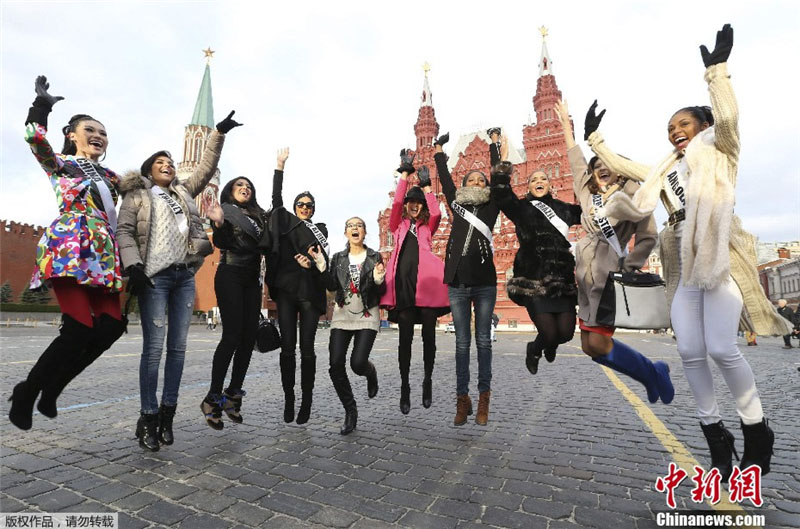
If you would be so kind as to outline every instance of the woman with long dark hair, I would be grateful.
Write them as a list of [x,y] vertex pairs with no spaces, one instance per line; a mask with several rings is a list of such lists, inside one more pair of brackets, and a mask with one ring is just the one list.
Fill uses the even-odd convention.
[[765,335],[785,335],[789,327],[765,297],[756,273],[755,238],[745,231],[733,210],[740,149],[738,122],[738,108],[727,68],[727,61],[733,45],[733,30],[727,23],[717,34],[715,47],[710,53],[705,46],[700,46],[712,106],[685,107],[674,113],[667,124],[668,139],[673,149],[669,156],[652,169],[619,156],[611,150],[597,130],[603,114],[595,115],[593,107],[588,112],[586,135],[592,149],[611,170],[645,181],[632,198],[621,194],[605,208],[609,216],[622,207],[648,215],[655,209],[660,197],[669,215],[668,226],[660,235],[660,249],[671,309],[671,319],[686,377],[696,402],[702,430],[709,445],[713,467],[718,468],[725,482],[733,471],[734,437],[722,422],[709,363],[709,357],[717,364],[734,401],[744,437],[744,452],[739,466],[743,469],[754,464],[761,467],[762,475],[769,472],[775,434],[767,423],[751,367],[737,346],[737,329],[742,323],[746,330]]
[[570,250],[569,227],[580,223],[581,207],[557,199],[551,195],[549,177],[542,171],[534,171],[528,178],[528,191],[524,198],[517,198],[511,186],[512,165],[504,160],[492,168],[492,196],[501,210],[515,225],[519,248],[514,260],[513,277],[507,281],[506,287],[509,298],[518,305],[525,307],[537,330],[536,340],[527,343],[526,366],[531,374],[537,374],[539,361],[543,353],[549,363],[555,360],[557,346],[572,339],[576,322],[576,289],[574,272],[575,260]]
[[[248,178],[240,176],[227,183],[220,193],[220,203],[208,208],[208,216],[212,221],[214,245],[220,249],[220,261],[214,280],[215,293],[223,325],[222,336],[213,357],[211,386],[208,394],[200,405],[210,427],[222,430],[221,414],[223,410],[230,420],[238,424],[244,422],[241,413],[242,397],[247,393],[242,389],[254,347],[262,301],[263,287],[261,269],[262,257],[270,249],[270,235],[268,229],[268,213],[259,206],[254,185]],[[224,380],[232,361],[233,365],[229,386],[223,390]]]
[[295,351],[298,340],[298,318],[301,361],[301,380],[302,402],[296,417],[297,424],[305,424],[310,418],[316,370],[316,359],[314,341],[320,316],[325,313],[327,307],[326,292],[320,273],[314,266],[308,252],[310,248],[317,247],[327,261],[328,257],[327,229],[324,224],[311,222],[316,205],[313,195],[305,190],[293,199],[291,212],[284,207],[282,195],[284,168],[289,155],[289,148],[278,150],[277,163],[273,183],[271,226],[272,234],[272,248],[267,266],[267,280],[271,297],[277,302],[278,318],[281,337],[280,370],[284,397],[284,421],[288,423],[295,420],[295,380],[296,362]]
[[[497,295],[497,279],[493,256],[493,229],[499,214],[498,206],[492,201],[488,178],[483,172],[476,170],[468,171],[458,188],[454,184],[442,146],[449,141],[449,134],[444,134],[436,140],[434,158],[442,188],[452,213],[452,224],[445,257],[444,281],[448,286],[448,293],[456,336],[456,389],[457,403],[454,424],[458,426],[466,423],[468,415],[472,414],[472,402],[469,396],[471,325],[474,306],[475,342],[477,351],[479,400],[475,421],[478,425],[486,425],[488,421],[492,374],[492,317]],[[499,142],[499,129],[490,129],[490,157],[493,166],[501,160],[499,148],[507,149],[507,145],[501,146]]]
[[432,235],[438,227],[441,217],[438,201],[431,191],[430,173],[427,167],[421,166],[419,173],[419,186],[408,188],[408,177],[416,171],[412,164],[414,155],[404,149],[401,153],[401,165],[397,171],[398,182],[391,210],[389,225],[395,245],[387,267],[386,290],[381,299],[381,305],[389,309],[389,320],[398,324],[399,330],[398,360],[401,379],[400,411],[405,415],[410,412],[410,391],[409,378],[412,343],[415,323],[422,323],[424,377],[422,387],[422,404],[426,409],[432,405],[432,377],[436,353],[435,330],[438,317],[450,312],[446,286],[443,282],[444,266],[442,261],[431,252]]
[[[609,273],[621,269],[630,272],[640,269],[646,262],[656,242],[656,227],[652,214],[642,216],[636,212],[619,210],[613,217],[604,215],[605,206],[618,192],[632,197],[639,188],[638,183],[611,170],[596,156],[587,163],[574,138],[566,101],[555,105],[557,119],[561,122],[574,182],[574,190],[582,209],[581,223],[587,235],[577,242],[575,250],[579,308],[578,312],[582,350],[596,362],[631,377],[645,386],[649,402],[654,403],[660,399],[665,405],[673,401],[674,391],[669,374],[669,366],[663,361],[653,362],[630,346],[614,338],[615,328],[599,324],[596,320],[597,312]],[[628,245],[632,238],[635,242],[629,252]]]
[[335,292],[335,303],[332,317],[329,348],[330,356],[330,378],[345,410],[345,419],[339,434],[346,435],[356,429],[358,415],[356,403],[346,370],[346,355],[351,341],[355,342],[350,362],[353,372],[366,378],[369,398],[375,397],[378,392],[378,380],[376,368],[368,359],[380,325],[379,299],[385,289],[385,269],[380,254],[365,245],[366,229],[363,219],[354,216],[345,222],[346,249],[332,256],[329,268],[323,254],[314,248],[309,251],[322,275],[327,290]]
[[46,417],[54,418],[57,414],[56,400],[66,386],[115,342],[125,330],[126,322],[121,315],[120,296],[122,285],[119,254],[115,233],[117,219],[115,205],[118,195],[119,175],[99,163],[108,148],[108,136],[104,125],[87,114],[74,115],[63,129],[64,145],[60,154],[55,152],[46,138],[48,118],[54,104],[65,98],[49,94],[49,84],[45,76],[39,76],[35,83],[36,97],[27,115],[25,139],[38,162],[49,178],[57,198],[60,214],[42,235],[37,248],[36,267],[31,283],[32,290],[48,284],[52,287],[62,312],[62,323],[58,335],[38,359],[25,380],[14,386],[9,414],[10,421],[21,430],[31,429],[34,403],[41,392],[37,408]]
[[[131,293],[137,295],[142,322],[143,344],[139,373],[141,408],[136,433],[140,446],[151,451],[158,451],[160,444],[171,445],[174,441],[172,425],[176,410],[195,295],[195,274],[212,250],[194,201],[195,197],[201,193],[216,172],[226,133],[239,124],[234,121],[231,113],[209,137],[200,164],[189,178],[181,183],[176,177],[175,164],[169,151],[157,151],[143,162],[140,173],[126,176],[121,185],[123,197],[117,234],[122,262],[129,279]],[[159,368],[166,338],[167,347],[161,403],[157,399]]]

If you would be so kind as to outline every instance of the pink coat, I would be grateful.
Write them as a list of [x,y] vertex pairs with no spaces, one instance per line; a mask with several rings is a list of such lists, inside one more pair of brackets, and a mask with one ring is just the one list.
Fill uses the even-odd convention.
[[[441,219],[441,213],[438,202],[432,193],[426,193],[425,197],[430,214],[429,220],[427,224],[418,223],[417,228],[419,251],[419,257],[417,283],[415,300],[418,307],[446,307],[450,306],[447,288],[443,281],[444,271],[444,262],[431,252],[431,245],[432,235],[437,229]],[[395,277],[398,261],[398,257],[404,241],[410,229],[410,219],[402,218],[405,196],[408,184],[407,180],[399,179],[392,206],[389,224],[390,229],[393,233],[395,245],[387,266],[386,277],[386,290],[381,299],[380,305],[391,308],[396,306],[395,283]]]

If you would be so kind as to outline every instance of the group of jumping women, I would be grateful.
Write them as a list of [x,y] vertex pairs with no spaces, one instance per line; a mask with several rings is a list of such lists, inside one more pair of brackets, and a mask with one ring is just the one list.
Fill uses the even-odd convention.
[[[367,245],[364,219],[355,216],[345,222],[346,249],[331,255],[326,225],[312,221],[317,204],[311,192],[301,192],[286,208],[281,192],[289,148],[279,150],[273,180],[272,207],[265,211],[257,202],[255,184],[245,176],[232,179],[216,197],[202,197],[221,259],[213,282],[224,328],[212,362],[210,390],[200,405],[208,426],[221,431],[223,413],[234,423],[242,423],[243,386],[256,338],[264,280],[277,304],[284,422],[302,424],[310,420],[317,364],[314,343],[318,320],[326,310],[326,290],[335,294],[330,336],[330,378],[345,410],[342,436],[356,429],[358,412],[345,364],[351,341],[350,367],[366,379],[369,398],[378,395],[378,372],[368,359],[379,328],[382,307],[399,327],[400,412],[407,415],[411,408],[409,373],[414,326],[421,323],[423,348],[422,406],[431,407],[437,318],[451,311],[456,333],[456,426],[463,425],[474,411],[469,393],[471,330],[474,316],[479,395],[475,423],[487,425],[491,392],[492,318],[497,292],[492,233],[500,211],[514,223],[519,244],[507,290],[511,300],[526,308],[538,331],[527,347],[525,365],[535,375],[542,355],[552,363],[559,345],[573,339],[577,313],[583,351],[595,361],[643,384],[649,401],[669,404],[675,397],[668,364],[651,360],[614,337],[615,329],[596,322],[597,310],[609,271],[638,271],[657,242],[653,211],[660,196],[670,216],[659,239],[677,346],[715,467],[726,481],[731,473],[735,437],[722,423],[708,360],[715,360],[735,401],[745,441],[741,468],[757,463],[767,474],[775,436],[765,420],[752,370],[735,343],[739,324],[760,334],[786,334],[786,326],[762,293],[751,257],[753,241],[732,212],[739,154],[738,112],[726,65],[734,33],[728,24],[719,31],[713,52],[701,47],[712,107],[683,107],[668,120],[669,157],[652,169],[614,153],[597,130],[605,111],[596,114],[596,101],[586,115],[584,135],[595,155],[587,162],[574,139],[566,101],[555,106],[568,149],[577,205],[553,198],[547,174],[537,171],[528,177],[528,193],[520,199],[512,191],[508,143],[498,127],[488,130],[491,174],[470,170],[458,187],[453,181],[443,149],[449,134],[436,138],[434,162],[453,221],[443,263],[430,249],[442,216],[439,201],[431,190],[430,169],[414,166],[414,153],[402,150],[389,224],[395,246],[387,263]],[[238,124],[230,113],[210,135],[200,164],[189,178],[179,183],[171,153],[159,150],[143,162],[140,172],[122,177],[100,164],[109,143],[104,126],[89,115],[78,114],[63,128],[64,146],[58,155],[46,140],[48,114],[61,97],[50,95],[47,80],[41,75],[36,82],[36,98],[27,117],[26,141],[53,184],[61,213],[40,239],[32,287],[50,284],[64,313],[60,332],[12,394],[9,418],[19,429],[31,429],[34,404],[47,418],[57,416],[56,400],[65,387],[121,336],[128,324],[119,306],[124,274],[139,305],[144,338],[140,369],[141,413],[136,430],[141,447],[154,451],[175,441],[172,431],[195,292],[194,274],[212,249],[194,202],[215,173],[225,138]],[[296,412],[294,388],[299,327],[301,402]],[[161,402],[156,393],[165,336],[167,349]],[[574,224],[586,231],[572,252],[568,234]],[[232,362],[229,384],[223,386]]]

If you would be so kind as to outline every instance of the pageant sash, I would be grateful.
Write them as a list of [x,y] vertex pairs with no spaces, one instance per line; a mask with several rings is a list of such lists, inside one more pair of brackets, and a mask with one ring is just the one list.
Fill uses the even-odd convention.
[[493,239],[492,233],[488,226],[484,222],[471,212],[458,203],[454,201],[451,204],[452,210],[463,218],[483,235],[488,241],[492,252],[494,252]]
[[529,202],[545,215],[545,216],[554,227],[561,233],[564,238],[568,240],[569,226],[559,217],[557,215],[551,207],[541,201],[533,200]]
[[[603,236],[615,252],[620,258],[624,257],[628,252],[626,247],[623,249],[620,244],[619,240],[613,228],[607,218],[603,216],[595,216],[594,220],[600,229]],[[596,212],[602,208],[603,208],[603,201],[601,196],[597,194],[592,194],[591,197],[592,204]]]
[[94,183],[100,194],[104,209],[107,215],[109,225],[111,226],[112,231],[116,231],[117,223],[117,214],[114,201],[110,190],[106,182],[98,172],[93,163],[84,158],[75,158],[75,161],[84,174],[90,178]]
[[177,222],[179,230],[183,237],[188,237],[189,227],[186,216],[181,205],[159,186],[155,185],[150,189],[153,195],[165,201],[168,206],[173,213]]
[[329,249],[328,242],[326,238],[315,224],[307,220],[302,220],[315,237],[324,251],[326,255],[329,255]]

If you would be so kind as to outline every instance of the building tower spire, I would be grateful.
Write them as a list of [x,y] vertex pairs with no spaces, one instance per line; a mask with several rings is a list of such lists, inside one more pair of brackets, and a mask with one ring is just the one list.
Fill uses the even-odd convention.
[[[207,141],[214,128],[213,104],[210,69],[210,61],[215,52],[209,48],[203,51],[206,59],[206,65],[190,123],[185,128],[183,158],[178,165],[177,176],[181,182],[190,176],[200,163]],[[201,217],[205,217],[205,211],[202,200],[203,195],[214,193],[215,198],[219,187],[219,172],[218,170],[202,193],[197,196],[196,201]]]
[[548,49],[547,50],[546,38],[548,35],[548,30],[544,25],[539,28],[543,40],[542,45],[541,55],[539,65],[539,76],[541,77],[545,75],[553,75],[552,66],[552,62],[550,59]]
[[415,123],[414,128],[416,139],[416,148],[415,167],[425,165],[430,169],[432,185],[434,193],[439,193],[440,189],[438,178],[436,174],[433,158],[434,151],[433,142],[439,132],[439,125],[436,120],[434,108],[432,104],[432,93],[429,86],[428,73],[431,68],[429,63],[425,62],[423,66],[424,75],[423,88],[417,122]]

